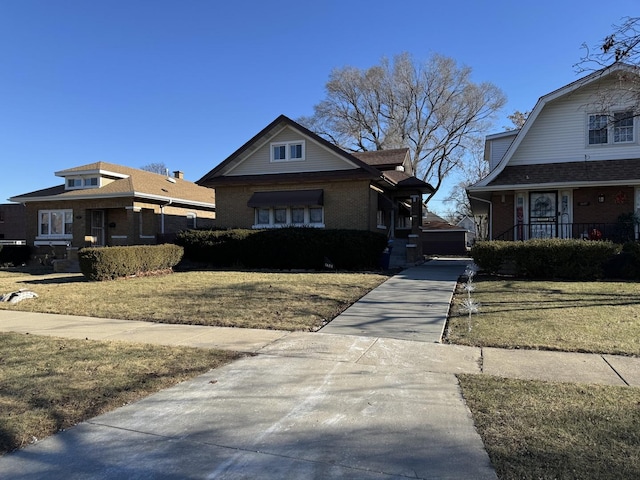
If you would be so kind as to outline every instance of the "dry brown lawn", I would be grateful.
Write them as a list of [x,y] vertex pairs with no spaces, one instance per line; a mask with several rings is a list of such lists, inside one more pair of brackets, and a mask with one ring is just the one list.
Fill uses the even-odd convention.
[[292,331],[315,331],[388,277],[374,273],[296,273],[233,271],[180,272],[167,275],[132,278],[102,282],[89,282],[80,274],[35,274],[0,270],[0,294],[26,288],[38,294],[38,298],[26,300],[14,305],[0,303],[0,308],[40,312],[171,323],[287,330]]

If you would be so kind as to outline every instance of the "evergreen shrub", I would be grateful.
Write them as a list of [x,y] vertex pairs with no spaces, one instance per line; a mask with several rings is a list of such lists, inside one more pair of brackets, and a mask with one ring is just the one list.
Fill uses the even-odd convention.
[[179,233],[175,242],[185,247],[185,259],[215,267],[233,267],[283,269],[304,269],[321,270],[327,268],[346,270],[356,270],[375,269],[379,267],[381,255],[387,244],[386,235],[377,232],[337,229],[328,230],[305,227],[288,227],[279,229],[259,230],[218,230],[202,231],[192,230]]
[[9,265],[18,266],[26,263],[30,260],[31,249],[26,245],[0,245],[0,265]]
[[477,265],[484,271],[494,274],[510,274],[520,277],[547,279],[557,278],[559,279],[584,280],[602,278],[605,273],[605,266],[610,259],[617,251],[616,245],[608,241],[592,241],[572,239],[534,239],[518,242],[497,241],[479,242],[471,248],[471,255]]
[[83,248],[78,253],[79,262],[81,271],[86,278],[93,281],[101,281],[158,271],[169,270],[179,263],[183,256],[184,251],[183,247],[172,244],[165,244],[161,245],[122,246],[93,248]]

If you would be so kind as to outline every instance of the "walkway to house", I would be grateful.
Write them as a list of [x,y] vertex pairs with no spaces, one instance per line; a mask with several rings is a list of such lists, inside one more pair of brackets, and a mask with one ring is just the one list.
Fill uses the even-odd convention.
[[31,479],[209,478],[214,479],[258,478],[265,479],[331,478],[388,479],[394,478],[495,479],[495,475],[459,389],[455,373],[476,373],[548,380],[640,386],[640,359],[615,356],[491,349],[436,344],[443,327],[453,286],[467,262],[442,260],[411,268],[390,279],[334,320],[319,333],[307,333],[173,325],[28,313],[0,309],[0,330],[67,337],[215,347],[255,353],[223,367],[86,422],[0,459],[0,478]]

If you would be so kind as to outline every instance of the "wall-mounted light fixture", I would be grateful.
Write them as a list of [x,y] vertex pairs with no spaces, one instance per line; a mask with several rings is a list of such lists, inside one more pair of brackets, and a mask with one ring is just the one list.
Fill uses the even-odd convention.
[[601,193],[601,194],[598,195],[598,203],[604,203],[605,201],[605,195]]

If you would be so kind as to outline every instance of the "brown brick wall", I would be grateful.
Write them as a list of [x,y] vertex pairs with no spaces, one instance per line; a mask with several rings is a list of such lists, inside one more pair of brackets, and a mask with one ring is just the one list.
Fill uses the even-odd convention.
[[0,204],[0,240],[26,240],[26,208],[21,204]]
[[375,211],[371,212],[371,203],[369,181],[361,181],[325,183],[311,183],[300,185],[276,185],[259,187],[237,186],[216,187],[216,207],[217,213],[216,224],[221,227],[228,228],[250,228],[254,223],[254,209],[247,206],[248,201],[253,193],[257,191],[271,191],[323,189],[324,193],[324,213],[325,227],[329,229],[338,228],[346,228],[364,230],[375,229]]
[[494,238],[509,230],[510,231],[513,227],[515,223],[514,216],[515,207],[514,202],[514,193],[508,193],[506,194],[496,194],[492,195],[491,200],[493,204],[492,211],[492,234]]
[[[629,213],[634,211],[634,187],[604,187],[602,188],[583,188],[574,190],[573,197],[573,213],[574,223],[616,223],[618,216],[622,214]],[[598,196],[603,193],[605,197],[603,203],[598,203]]]

